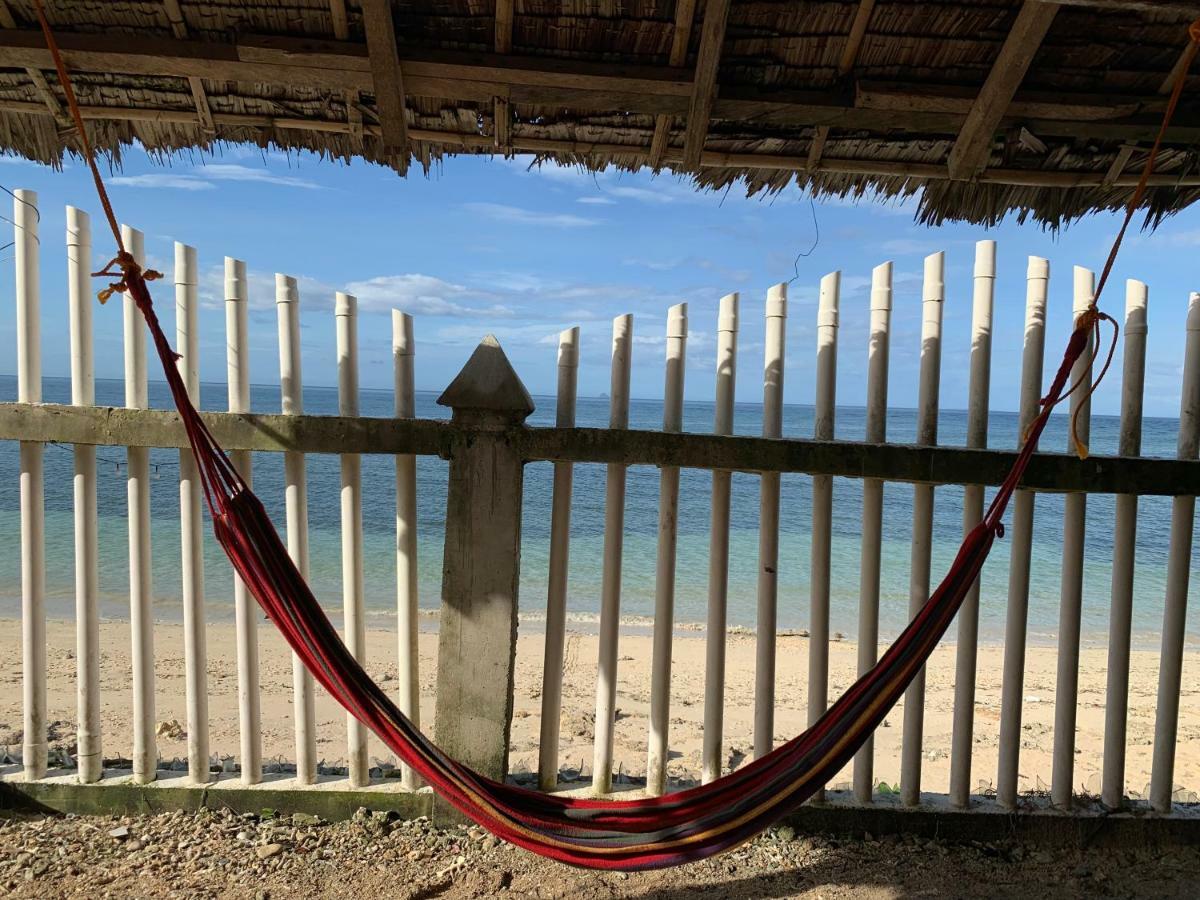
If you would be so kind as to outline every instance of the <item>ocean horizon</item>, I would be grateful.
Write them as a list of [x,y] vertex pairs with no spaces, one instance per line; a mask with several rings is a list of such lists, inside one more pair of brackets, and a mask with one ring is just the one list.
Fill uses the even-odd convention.
[[[373,626],[395,625],[394,465],[387,455],[363,456],[364,604]],[[568,589],[568,619],[577,630],[592,630],[598,620],[603,537],[605,465],[579,463],[575,468]],[[652,466],[632,466],[628,473],[621,604],[623,624],[635,630],[653,625],[659,472]],[[684,470],[681,477],[675,618],[680,631],[702,630],[706,615],[711,476],[706,471]],[[333,455],[308,455],[310,583],[335,622],[340,622],[342,601],[338,459]],[[73,456],[70,446],[47,445],[45,453],[47,615],[60,620],[74,617],[72,480]],[[100,447],[98,465],[101,617],[112,620],[128,619],[125,454],[122,448]],[[808,628],[811,501],[811,477],[787,473],[781,478],[779,629],[793,632]],[[153,450],[151,496],[154,610],[165,622],[181,618],[178,450]],[[1171,498],[1146,497],[1139,502],[1133,625],[1135,646],[1157,648],[1161,629]],[[852,642],[857,634],[862,482],[837,477],[834,483],[830,632]],[[531,462],[525,471],[520,592],[521,622],[534,627],[545,617],[553,465]],[[735,472],[732,482],[728,616],[731,629],[754,630],[756,605],[759,493],[757,476]],[[898,483],[885,485],[880,610],[881,641],[893,638],[907,621],[913,486]],[[1059,606],[1063,496],[1037,496],[1029,604],[1029,642],[1043,644],[1056,641]],[[447,462],[422,456],[418,462],[419,603],[431,623],[440,603]],[[1093,494],[1088,498],[1082,633],[1087,644],[1107,643],[1114,498]],[[20,616],[18,444],[4,441],[0,456],[0,617]],[[1009,540],[998,541],[981,575],[980,643],[1001,644],[1007,604]],[[962,487],[944,486],[935,492],[933,583],[948,569],[962,537]],[[233,618],[231,569],[213,538],[205,532],[206,615],[211,622]],[[254,487],[283,531],[283,474],[281,454],[254,453]],[[1143,456],[1174,457],[1178,423],[1172,418],[1147,418],[1143,425]],[[1006,450],[1017,445],[1018,417],[1013,411],[993,411],[989,416],[989,446]],[[1091,448],[1095,454],[1116,453],[1119,418],[1097,415],[1092,418]],[[908,444],[916,438],[916,410],[888,408],[888,440]],[[661,429],[662,400],[634,399],[629,410],[631,429]],[[838,439],[862,440],[866,414],[862,407],[838,406],[835,432]],[[784,408],[784,436],[811,437],[813,407],[789,403]],[[965,444],[966,412],[940,411],[939,443],[952,446]],[[714,403],[691,400],[684,405],[684,432],[711,432]],[[608,420],[608,399],[580,397],[576,422],[582,427],[605,427]],[[311,386],[303,392],[306,413],[337,414],[337,390]],[[393,400],[390,390],[362,390],[361,415],[391,417]],[[735,410],[735,434],[761,434],[761,404],[738,403]],[[279,386],[251,386],[251,408],[256,412],[278,412]],[[1067,415],[1056,414],[1041,444],[1049,452],[1067,448]],[[123,405],[123,381],[96,379],[98,405]],[[416,413],[421,418],[448,419],[434,392],[417,392]],[[43,397],[49,404],[70,402],[69,379],[44,378]],[[201,389],[202,409],[224,409],[225,384],[205,382]],[[538,397],[529,425],[554,425],[554,397]],[[171,408],[165,382],[150,383],[151,407]],[[0,375],[0,401],[16,400],[15,378]],[[1200,622],[1188,622],[1188,645],[1200,645]],[[1190,600],[1200,591],[1193,578]]]

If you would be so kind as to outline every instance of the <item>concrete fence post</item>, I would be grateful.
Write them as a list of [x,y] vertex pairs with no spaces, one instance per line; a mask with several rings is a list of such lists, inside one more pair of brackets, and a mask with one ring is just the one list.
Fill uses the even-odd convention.
[[517,625],[523,462],[510,437],[510,428],[521,425],[535,407],[496,339],[488,335],[437,402],[452,409],[452,421],[466,428],[456,436],[451,449],[445,528],[445,545],[439,637],[435,723],[436,741],[449,755],[491,778],[503,779],[507,772],[509,737],[512,716]]

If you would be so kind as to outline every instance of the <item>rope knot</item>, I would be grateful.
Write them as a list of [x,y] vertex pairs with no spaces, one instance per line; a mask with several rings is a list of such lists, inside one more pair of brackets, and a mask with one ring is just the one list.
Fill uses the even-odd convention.
[[131,253],[123,249],[99,271],[92,273],[92,277],[111,277],[121,274],[121,279],[110,283],[108,287],[98,292],[97,297],[102,305],[115,293],[124,293],[128,291],[131,281],[139,277],[144,281],[151,281],[163,278],[162,273],[151,269],[142,270]]

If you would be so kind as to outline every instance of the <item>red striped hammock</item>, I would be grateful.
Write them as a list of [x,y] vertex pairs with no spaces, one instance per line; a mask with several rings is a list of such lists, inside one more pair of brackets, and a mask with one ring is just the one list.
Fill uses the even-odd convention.
[[[212,436],[186,392],[173,352],[155,313],[144,273],[124,247],[87,135],[69,76],[39,0],[34,4],[103,207],[120,252],[102,275],[122,271],[123,279],[100,296],[126,290],[144,316],[199,469],[217,540],[259,604],[320,684],[460,812],[507,841],[561,862],[598,869],[646,870],[703,859],[740,844],[799,807],[849,761],[903,693],[940,640],[979,573],[996,537],[1003,535],[1002,516],[1038,444],[1053,408],[1076,388],[1067,386],[1070,373],[1104,320],[1114,325],[1113,343],[1093,390],[1108,367],[1116,341],[1116,322],[1096,308],[1126,230],[1144,194],[1162,139],[1182,91],[1187,68],[1200,47],[1200,19],[1189,28],[1190,44],[1165,113],[1163,123],[1103,269],[1091,307],[1078,318],[1059,369],[1024,439],[1016,460],[981,521],[965,538],[947,575],[916,616],[871,670],[857,680],[810,729],[733,773],[708,784],[657,798],[609,801],[546,794],[492,780],[451,759],[420,732],[350,654],[291,559],[263,507]],[[1089,350],[1094,361],[1099,341]]]
[[635,870],[663,867],[709,857],[743,842],[797,808],[849,761],[905,690],[941,638],[979,572],[996,537],[1003,534],[1002,516],[1054,407],[1067,393],[1068,377],[1104,314],[1094,312],[1081,316],[1053,382],[1012,469],[994,497],[983,520],[967,535],[947,576],[876,666],[851,686],[809,730],[730,775],[703,786],[660,797],[623,801],[569,798],[517,787],[484,777],[448,757],[413,725],[349,652],[293,562],[262,505],[217,444],[190,399],[176,365],[177,357],[161,329],[141,270],[126,255],[124,285],[145,318],[197,462],[217,539],[250,591],[319,683],[459,811],[505,840],[562,862],[595,868]]

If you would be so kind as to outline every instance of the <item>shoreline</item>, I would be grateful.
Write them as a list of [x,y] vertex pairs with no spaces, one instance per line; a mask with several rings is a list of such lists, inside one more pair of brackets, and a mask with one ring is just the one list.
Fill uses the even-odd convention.
[[[669,778],[698,779],[701,767],[705,641],[702,633],[685,632],[674,639]],[[645,774],[649,704],[650,636],[621,631],[613,769],[635,777]],[[595,696],[596,636],[570,628],[565,651],[559,767],[590,774]],[[1048,788],[1051,775],[1056,654],[1053,648],[1030,646],[1027,652],[1019,787],[1022,791]],[[258,628],[264,763],[294,760],[291,653],[273,627],[263,621]],[[948,790],[956,648],[949,643],[939,646],[928,663],[921,789],[942,794]],[[100,623],[102,727],[105,757],[128,756],[131,745],[130,642],[128,622]],[[239,756],[235,630],[232,625],[216,622],[207,626],[210,741],[214,757]],[[1074,785],[1077,791],[1098,793],[1103,742],[1106,648],[1081,649]],[[536,772],[544,638],[528,628],[518,636],[510,764],[512,774]],[[186,723],[182,626],[161,622],[155,626],[156,720],[164,732],[157,745],[163,761],[187,757],[186,737],[172,723]],[[747,761],[753,744],[754,634],[731,633],[728,639],[723,771],[731,771]],[[1126,780],[1131,795],[1143,795],[1149,780],[1158,674],[1158,651],[1132,651]],[[971,789],[983,793],[995,783],[1003,647],[979,647]],[[73,743],[76,702],[75,622],[53,618],[47,622],[48,710],[52,745]],[[796,634],[779,636],[776,689],[776,744],[792,737],[806,727],[808,640]],[[0,694],[0,746],[19,750],[21,721],[21,655],[19,627],[0,629],[0,664],[9,688]],[[1186,679],[1180,709],[1175,782],[1190,789],[1200,785],[1200,693],[1186,688]],[[345,761],[346,713],[318,688],[316,708],[318,758],[332,766]],[[892,789],[898,782],[903,698],[875,733],[875,778]],[[367,636],[367,672],[392,693],[396,684],[396,630],[370,627]],[[437,633],[423,627],[419,637],[422,723],[433,722]],[[830,698],[835,698],[855,679],[857,647],[851,640],[830,642]],[[373,765],[395,759],[372,735],[368,754]],[[1200,653],[1188,649],[1183,665],[1191,672],[1200,661]],[[850,765],[829,782],[838,787],[850,783]]]
[[[155,626],[169,627],[182,625],[182,604],[177,600],[155,599]],[[47,622],[74,625],[74,598],[47,597]],[[599,614],[567,611],[566,632],[595,636],[599,629]],[[397,632],[396,611],[368,607],[364,612],[368,630]],[[622,615],[619,621],[620,635],[649,637],[653,632],[653,618],[639,615]],[[234,622],[234,604],[206,600],[205,613],[208,626],[232,626]],[[1161,639],[1159,630],[1134,630],[1131,635],[1131,650],[1159,653]],[[707,623],[700,621],[674,621],[673,629],[674,638],[702,638],[707,636]],[[518,625],[532,634],[544,635],[546,616],[542,610],[518,613]],[[1031,626],[1027,634],[1026,646],[1054,650],[1057,646],[1057,633],[1034,630]],[[1096,630],[1080,632],[1080,649],[1100,649],[1108,647],[1108,633]],[[418,613],[418,627],[421,632],[437,633],[439,609],[421,606]],[[0,597],[0,623],[20,622],[20,600]],[[978,643],[980,649],[1003,649],[1004,634],[980,631]],[[726,628],[729,637],[754,637],[757,633],[755,626],[732,623]],[[107,614],[102,610],[98,620],[105,625],[128,625],[128,614],[123,611]],[[810,635],[807,628],[779,628],[777,638],[806,638]],[[1200,654],[1200,635],[1185,634],[1185,652]],[[829,642],[856,645],[855,634],[833,631]],[[938,646],[957,647],[957,631],[953,623]],[[886,648],[899,634],[880,633],[880,649]],[[340,619],[340,608],[325,610],[336,627]],[[163,616],[164,607],[171,613]]]

